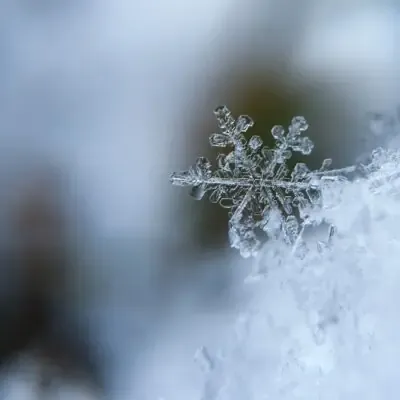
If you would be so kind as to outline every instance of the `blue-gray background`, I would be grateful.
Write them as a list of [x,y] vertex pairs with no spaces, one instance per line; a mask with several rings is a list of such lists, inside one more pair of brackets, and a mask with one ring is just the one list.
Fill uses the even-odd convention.
[[[352,162],[362,153],[368,126],[366,112],[396,113],[399,84],[398,80],[400,8],[396,0],[299,0],[192,0],[113,0],[2,0],[0,7],[0,223],[1,247],[12,246],[9,217],[13,204],[38,162],[45,162],[62,171],[64,204],[70,213],[76,242],[80,244],[75,279],[71,289],[70,311],[91,328],[92,340],[110,348],[110,357],[103,363],[109,386],[127,398],[156,399],[158,395],[178,399],[194,395],[201,379],[191,361],[195,347],[223,335],[232,311],[240,300],[235,297],[240,280],[228,266],[236,256],[226,249],[226,217],[223,211],[190,200],[183,189],[169,187],[168,172],[187,168],[199,154],[214,155],[208,148],[208,136],[215,128],[212,109],[224,102],[236,113],[250,114],[255,120],[257,133],[264,132],[274,124],[288,124],[292,115],[305,114],[311,125],[310,134],[317,146],[311,164],[330,156],[340,165]],[[2,273],[3,293],[10,293],[9,273]]]

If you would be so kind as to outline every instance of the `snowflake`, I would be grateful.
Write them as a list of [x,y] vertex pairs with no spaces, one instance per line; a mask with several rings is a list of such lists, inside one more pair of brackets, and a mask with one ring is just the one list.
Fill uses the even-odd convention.
[[310,139],[302,134],[309,128],[305,117],[298,116],[293,118],[287,130],[278,124],[270,130],[275,142],[274,149],[264,145],[261,137],[256,135],[247,140],[244,134],[255,124],[248,115],[241,115],[236,120],[226,106],[220,106],[214,110],[220,132],[210,135],[210,146],[231,148],[228,154],[219,154],[217,158],[217,167],[214,171],[210,162],[206,157],[199,157],[194,165],[186,171],[172,173],[169,178],[174,185],[191,186],[191,196],[200,201],[207,193],[211,202],[218,203],[223,207],[229,209],[229,237],[231,246],[238,249],[243,257],[255,256],[261,247],[262,237],[273,238],[282,238],[296,250],[301,248],[303,232],[306,226],[316,223],[310,217],[310,210],[322,206],[321,197],[322,189],[334,183],[347,181],[349,175],[355,172],[358,167],[352,166],[340,169],[329,169],[332,159],[325,159],[318,170],[310,170],[305,163],[298,162],[291,172],[286,162],[292,157],[293,151],[307,156],[312,152],[314,145]]

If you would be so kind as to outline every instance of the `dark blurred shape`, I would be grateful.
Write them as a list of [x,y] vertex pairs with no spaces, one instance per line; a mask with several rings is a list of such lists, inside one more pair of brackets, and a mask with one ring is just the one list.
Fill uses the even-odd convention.
[[66,222],[63,216],[60,185],[62,181],[54,170],[45,169],[32,174],[14,210],[14,224],[16,245],[7,261],[20,270],[20,293],[17,305],[13,307],[6,304],[1,305],[2,312],[0,326],[0,365],[3,369],[17,357],[25,352],[35,352],[41,369],[40,386],[43,391],[56,379],[76,379],[98,390],[102,389],[102,380],[92,354],[88,337],[81,332],[73,329],[74,321],[60,321],[60,315],[55,314],[68,307],[68,293],[72,292],[67,290],[68,261]]

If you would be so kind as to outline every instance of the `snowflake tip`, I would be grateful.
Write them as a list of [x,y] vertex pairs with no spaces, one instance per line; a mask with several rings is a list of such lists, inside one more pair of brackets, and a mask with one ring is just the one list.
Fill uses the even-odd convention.
[[244,133],[245,132],[251,127],[254,125],[254,121],[247,115],[242,115],[238,117],[236,124],[236,134]]
[[271,130],[271,133],[274,138],[278,140],[280,140],[284,137],[285,133],[285,130],[283,126],[279,125],[275,125]]
[[188,186],[192,184],[188,171],[183,171],[185,172],[174,172],[170,174],[169,179],[172,184],[178,186]]
[[230,140],[229,136],[224,134],[219,133],[215,133],[211,135],[209,139],[210,145],[214,147],[226,147],[229,143],[230,145]]
[[314,147],[314,143],[307,137],[303,137],[300,145],[298,149],[303,155],[308,155],[312,152]]
[[291,126],[295,129],[301,132],[305,131],[308,129],[309,125],[306,119],[302,116],[297,116],[293,118],[291,122]]
[[231,113],[227,106],[226,105],[222,105],[215,108],[214,113],[218,118],[223,117],[225,117],[231,115]]

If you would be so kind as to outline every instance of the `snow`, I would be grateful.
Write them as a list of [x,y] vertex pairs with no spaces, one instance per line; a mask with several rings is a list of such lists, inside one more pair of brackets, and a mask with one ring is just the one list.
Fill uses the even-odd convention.
[[[245,48],[255,40],[257,60],[268,58],[266,39],[280,37],[281,24],[277,22],[271,35],[263,28],[265,7],[254,13],[247,2],[174,0],[156,2],[123,0],[53,2],[41,0],[37,8],[25,0],[3,0],[0,13],[1,53],[0,129],[2,141],[2,187],[8,187],[13,165],[37,155],[56,159],[75,180],[70,187],[77,193],[95,243],[87,248],[87,257],[94,265],[82,287],[95,293],[87,308],[81,310],[97,341],[114,347],[114,359],[106,366],[109,379],[115,388],[115,399],[159,400],[200,399],[203,389],[223,389],[226,400],[270,398],[343,399],[349,398],[396,399],[397,341],[397,224],[397,199],[384,192],[373,199],[366,194],[367,209],[355,201],[366,188],[352,185],[345,194],[345,207],[329,213],[348,236],[322,261],[317,257],[309,274],[302,275],[300,266],[281,257],[279,246],[271,250],[278,255],[270,262],[267,249],[263,268],[268,278],[253,285],[244,285],[243,271],[250,271],[253,266],[240,261],[230,262],[223,256],[201,260],[185,259],[181,263],[199,264],[202,273],[172,282],[168,300],[160,296],[157,278],[164,283],[165,243],[185,236],[185,226],[191,222],[188,215],[178,220],[170,210],[176,198],[168,188],[167,175],[187,154],[186,127],[208,89],[214,89],[217,74],[225,75],[232,66],[225,59],[237,60],[249,55]],[[371,8],[361,15],[333,2],[314,1],[328,10],[309,21],[307,35],[296,43],[293,59],[297,73],[293,80],[301,78],[309,87],[328,80],[325,93],[340,92],[358,115],[367,105],[381,109],[390,108],[397,97],[397,57],[393,13],[380,10],[384,1],[370,1]],[[215,361],[215,369],[204,375],[193,359],[197,348],[204,346]],[[228,304],[216,307],[209,292],[221,290],[220,280],[226,279]],[[364,213],[371,213],[371,233],[363,233]],[[343,152],[336,137],[327,139],[336,155]],[[294,11],[284,20],[291,24],[298,11],[284,6],[281,15]],[[318,320],[325,332],[312,330]],[[327,99],[324,110],[326,117],[332,105]],[[12,190],[9,198],[10,205],[17,190]],[[2,219],[1,229],[5,229],[8,220]],[[204,307],[205,298],[213,305]],[[0,211],[7,215],[8,205]]]

